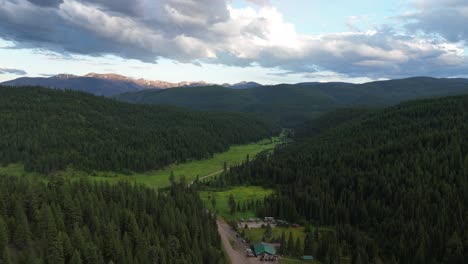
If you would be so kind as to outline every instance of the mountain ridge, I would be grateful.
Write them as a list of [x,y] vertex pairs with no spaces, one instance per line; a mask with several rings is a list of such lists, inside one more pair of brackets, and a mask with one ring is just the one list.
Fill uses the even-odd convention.
[[392,105],[406,100],[463,94],[468,93],[468,79],[441,79],[426,77],[416,77],[412,78],[373,82],[361,84],[341,83],[336,82],[326,83],[312,83],[284,84],[269,86],[260,86],[248,89],[231,89],[221,86],[213,86],[197,87],[197,89],[189,89],[184,87],[162,90],[149,90],[126,93],[115,96],[116,99],[133,103],[175,105],[200,110],[210,110],[248,112],[268,116],[279,121],[288,127],[297,124],[301,124],[304,119],[314,118],[328,111],[340,108],[357,107],[380,107]]
[[[124,93],[148,90],[170,89],[171,88],[190,87],[211,86],[217,84],[200,81],[191,82],[187,81],[177,82],[170,82],[158,80],[151,80],[140,78],[135,78],[113,73],[96,73],[92,72],[82,76],[64,73],[49,77],[22,77],[1,83],[0,85],[9,86],[41,86],[59,89],[67,89],[87,92],[97,95],[108,96],[113,96]],[[226,83],[221,86],[234,89],[246,89],[261,86],[261,84],[254,82],[248,82],[245,81],[233,84]]]

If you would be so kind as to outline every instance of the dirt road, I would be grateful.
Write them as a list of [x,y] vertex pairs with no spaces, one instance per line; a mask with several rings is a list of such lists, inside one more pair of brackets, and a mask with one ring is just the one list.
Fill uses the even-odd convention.
[[214,172],[199,178],[199,180],[202,180],[206,178],[220,174],[225,170],[219,170],[221,171]]
[[[257,264],[261,262],[255,258],[249,258],[245,256],[246,246],[241,242],[239,238],[236,237],[236,234],[226,222],[219,220],[217,221],[218,231],[221,237],[224,248],[230,259],[232,264]],[[238,249],[234,249],[231,245],[230,240],[233,241],[237,248]]]

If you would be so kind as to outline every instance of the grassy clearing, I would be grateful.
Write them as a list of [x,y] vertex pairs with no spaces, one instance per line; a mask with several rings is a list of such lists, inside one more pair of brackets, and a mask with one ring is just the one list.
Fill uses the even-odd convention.
[[[202,177],[206,175],[213,174],[212,176],[223,169],[224,162],[231,165],[242,162],[248,154],[252,158],[262,151],[272,150],[277,145],[282,142],[278,137],[267,139],[255,143],[243,145],[233,146],[226,152],[215,154],[211,159],[200,160],[179,164],[171,165],[164,169],[160,170],[142,173],[133,173],[129,175],[113,172],[96,172],[91,175],[93,180],[114,183],[121,181],[127,181],[144,184],[150,187],[157,188],[167,187],[169,184],[169,176],[172,171],[177,179],[184,176],[188,182],[195,180],[197,176]],[[0,166],[0,174],[22,177],[41,177],[45,179],[48,177],[35,173],[25,172],[23,164],[12,164],[5,167]],[[90,176],[87,172],[78,171],[70,168],[66,170],[58,172],[58,174],[73,178]]]
[[242,186],[240,187],[235,187],[228,190],[218,191],[204,191],[200,192],[200,196],[205,203],[205,206],[210,209],[214,209],[213,208],[210,198],[214,196],[216,201],[216,205],[215,209],[219,216],[224,219],[231,220],[237,220],[241,218],[255,217],[255,212],[251,211],[241,212],[237,212],[233,215],[230,214],[230,209],[228,204],[229,196],[232,194],[236,203],[242,204],[250,200],[258,200],[262,199],[266,196],[271,195],[273,191],[262,187],[254,186]]
[[284,264],[314,264],[318,264],[321,262],[317,261],[304,261],[297,259],[281,258],[279,262],[279,263]]
[[[273,228],[272,229],[273,233],[272,237],[275,238],[280,238],[283,232],[284,232],[287,240],[289,237],[289,233],[291,232],[293,236],[295,241],[298,236],[302,244],[304,243],[305,235],[304,227],[299,227],[295,228],[289,227],[275,227]],[[246,238],[248,238],[251,242],[252,243],[257,243],[262,241],[263,236],[265,232],[265,228],[259,228],[247,229],[243,228],[239,230],[240,232],[244,231]]]
[[24,169],[24,165],[22,164],[10,164],[6,166],[0,166],[0,175],[6,175],[15,177],[19,177],[31,179],[39,179],[43,181],[47,181],[47,177],[43,175],[37,173],[31,172],[26,172]]
[[[302,243],[304,243],[305,235],[305,227],[296,227],[298,228],[290,227],[273,227],[272,230],[273,231],[272,238],[280,238],[284,231],[287,240],[289,237],[289,233],[291,232],[294,238],[294,242],[298,236]],[[261,242],[265,232],[265,228],[256,228],[248,229],[242,228],[238,231],[240,232],[244,231],[246,236],[250,241],[254,243]],[[332,227],[328,227],[322,226],[324,227],[318,227],[319,233],[326,232],[333,232],[336,230]],[[315,226],[311,226],[310,229],[313,230],[315,229]]]
[[256,143],[231,147],[228,151],[221,153],[215,154],[212,158],[203,160],[198,160],[180,164],[171,165],[164,169],[150,172],[140,173],[134,173],[130,175],[126,175],[115,173],[105,174],[97,172],[93,179],[114,182],[126,180],[147,185],[151,187],[158,188],[169,186],[169,177],[172,170],[176,179],[184,176],[188,183],[194,180],[198,177],[196,176],[202,177],[210,174],[217,175],[215,173],[223,170],[224,161],[229,166],[242,162],[247,156],[254,157],[259,153],[266,150],[272,150],[275,146],[281,142],[278,137],[271,140],[267,139]]

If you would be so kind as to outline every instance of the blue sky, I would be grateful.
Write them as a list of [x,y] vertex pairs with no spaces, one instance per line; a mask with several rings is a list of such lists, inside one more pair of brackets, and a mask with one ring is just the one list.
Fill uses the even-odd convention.
[[374,80],[416,76],[451,77],[467,76],[468,72],[467,49],[468,32],[465,25],[468,20],[468,2],[463,0],[398,0],[394,1],[282,0],[200,0],[196,1],[164,0],[159,1],[139,0],[1,0],[0,8],[0,81],[26,76],[49,76],[61,73],[83,75],[90,72],[105,73],[111,72],[133,77],[176,82],[183,81],[203,81],[219,83],[249,80],[267,84],[309,81],[335,81],[364,82]]

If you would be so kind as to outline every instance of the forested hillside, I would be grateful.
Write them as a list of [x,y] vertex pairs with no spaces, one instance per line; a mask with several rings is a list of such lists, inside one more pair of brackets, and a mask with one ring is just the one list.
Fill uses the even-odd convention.
[[213,153],[225,151],[230,145],[253,142],[279,132],[271,123],[263,119],[246,114],[189,111],[175,107],[134,105],[78,92],[54,90],[28,87],[18,88],[0,87],[0,162],[4,164],[21,162],[25,164],[25,170],[46,173],[72,166],[84,170],[141,171],[161,168],[167,164],[210,157]]
[[382,107],[387,106],[411,99],[453,95],[468,93],[468,81],[464,79],[441,79],[420,77],[407,79],[373,82],[362,84],[340,83],[304,83],[293,85],[284,84],[271,86],[263,86],[240,90],[234,90],[218,86],[187,88],[178,88],[166,90],[154,90],[126,93],[115,97],[120,100],[136,103],[155,104],[167,104],[188,107],[201,110],[223,110],[256,113],[273,118],[285,127],[296,127],[305,121],[335,109],[346,107]]
[[[337,226],[337,238],[342,247],[349,250],[340,254],[353,256],[352,263],[424,263],[465,263],[468,258],[468,96],[461,96],[404,103],[391,108],[357,116],[354,121],[349,121],[349,116],[339,119],[334,112],[336,125],[324,125],[319,133],[312,129],[308,138],[304,138],[289,146],[280,148],[270,156],[263,155],[251,163],[232,168],[227,177],[219,179],[230,184],[257,184],[277,188],[277,193],[267,198],[258,212],[261,216],[273,216],[299,222],[309,221],[321,225]],[[325,263],[337,263],[330,259]]]
[[122,183],[114,185],[93,183],[83,180],[71,182],[58,178],[52,178],[47,185],[39,182],[32,183],[19,178],[14,178],[0,175],[0,263],[5,264],[14,263],[37,264],[41,263],[56,264],[70,263],[74,264],[143,263],[211,263],[216,264],[228,262],[221,250],[221,241],[217,231],[215,218],[203,208],[203,204],[195,190],[186,187],[186,183],[174,183],[168,192],[157,193],[153,190],[144,187]]

